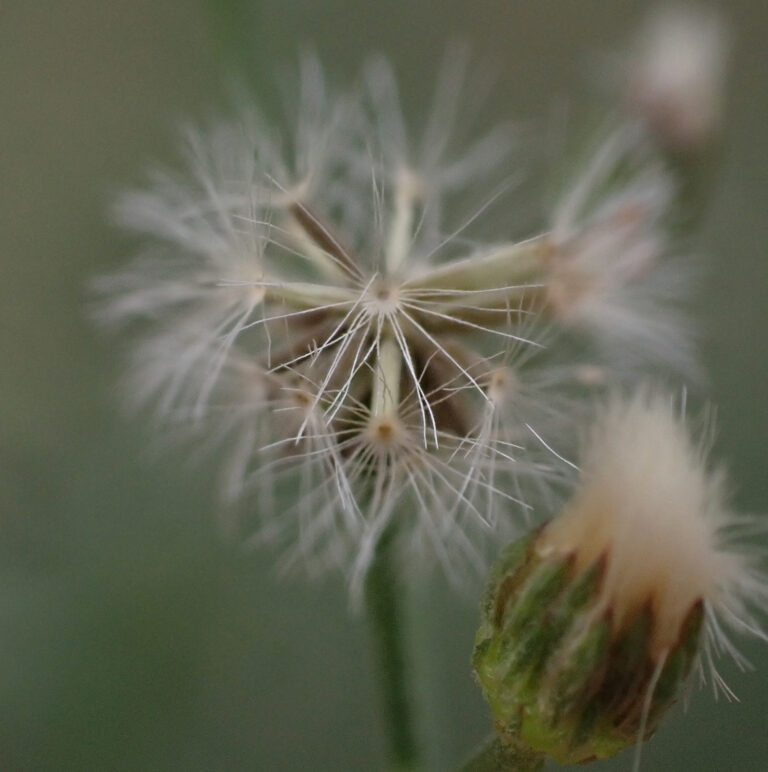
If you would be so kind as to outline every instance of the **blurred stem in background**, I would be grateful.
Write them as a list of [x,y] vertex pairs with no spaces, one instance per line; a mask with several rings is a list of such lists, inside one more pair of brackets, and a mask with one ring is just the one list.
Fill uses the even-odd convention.
[[366,604],[370,622],[379,680],[382,709],[387,728],[390,753],[394,770],[416,770],[418,766],[418,752],[413,725],[412,714],[407,685],[407,666],[405,649],[404,588],[395,563],[395,547],[397,536],[396,518],[383,532],[377,545],[375,557],[366,580]]

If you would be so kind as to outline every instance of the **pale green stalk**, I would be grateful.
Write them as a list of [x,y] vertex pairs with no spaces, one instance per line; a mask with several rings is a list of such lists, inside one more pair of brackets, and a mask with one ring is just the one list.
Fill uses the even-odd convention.
[[366,580],[365,599],[371,629],[378,676],[381,704],[388,735],[389,756],[392,769],[399,772],[414,771],[419,768],[419,756],[413,722],[413,715],[408,686],[409,681],[405,650],[405,622],[404,618],[403,589],[394,560],[398,526],[394,520],[382,533]]

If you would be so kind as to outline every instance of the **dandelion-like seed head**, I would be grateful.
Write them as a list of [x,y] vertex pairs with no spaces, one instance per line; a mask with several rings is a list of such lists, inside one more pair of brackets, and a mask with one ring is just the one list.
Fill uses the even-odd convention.
[[[460,147],[461,119],[473,112],[459,109],[465,57],[453,52],[438,84],[431,115],[423,132],[413,132],[402,116],[392,70],[380,58],[367,65],[358,93],[333,99],[315,60],[302,62],[302,84],[289,110],[294,129],[279,138],[253,109],[243,109],[236,120],[185,133],[184,169],[154,173],[148,188],[125,194],[116,207],[120,223],[143,237],[143,251],[124,270],[99,280],[101,321],[117,328],[133,327],[136,341],[126,381],[131,403],[149,406],[155,418],[211,447],[224,459],[223,488],[227,502],[259,500],[258,515],[245,514],[241,528],[254,531],[253,540],[285,543],[287,563],[339,564],[359,589],[378,537],[395,518],[402,520],[403,549],[433,555],[456,577],[464,564],[483,570],[485,537],[512,532],[529,520],[532,503],[560,479],[567,464],[550,437],[565,435],[577,412],[572,395],[587,384],[575,366],[552,365],[545,344],[554,328],[584,319],[607,334],[625,324],[621,339],[663,359],[671,323],[652,336],[634,317],[621,317],[619,295],[661,260],[662,210],[668,201],[669,179],[644,156],[643,138],[627,130],[616,133],[577,176],[548,226],[536,236],[518,241],[510,232],[509,217],[485,239],[474,235],[490,210],[502,208],[505,188],[492,185],[493,173],[515,174],[504,130],[493,128]],[[484,180],[486,193],[466,204]]]

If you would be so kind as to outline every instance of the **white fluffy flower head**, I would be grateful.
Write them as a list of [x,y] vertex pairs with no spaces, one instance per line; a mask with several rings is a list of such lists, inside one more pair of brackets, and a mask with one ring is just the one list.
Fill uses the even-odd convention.
[[[358,589],[380,534],[394,519],[403,520],[404,550],[436,556],[453,575],[462,564],[485,565],[479,546],[489,533],[508,535],[528,519],[531,492],[544,493],[568,464],[554,446],[575,415],[570,389],[579,387],[592,364],[549,365],[542,334],[587,318],[589,330],[620,332],[622,345],[644,357],[667,360],[674,318],[664,325],[664,308],[642,294],[642,281],[663,257],[664,225],[660,214],[669,202],[671,186],[665,169],[647,160],[643,138],[620,129],[578,176],[549,226],[529,238],[515,239],[494,173],[510,178],[517,173],[503,129],[484,130],[462,150],[453,139],[462,117],[461,57],[454,55],[438,86],[431,117],[424,132],[413,132],[402,117],[392,71],[379,59],[369,65],[354,97],[331,98],[315,61],[304,61],[293,130],[279,137],[253,109],[242,110],[236,120],[185,133],[184,169],[154,173],[149,188],[125,194],[116,210],[121,223],[144,238],[144,250],[125,270],[100,280],[102,322],[134,329],[137,337],[127,379],[130,401],[150,407],[156,418],[214,445],[227,461],[223,476],[223,495],[229,502],[258,499],[256,538],[289,543],[288,561],[310,557],[346,568]],[[621,293],[637,284],[652,321],[622,310]],[[491,208],[503,224],[484,237],[475,235]]]

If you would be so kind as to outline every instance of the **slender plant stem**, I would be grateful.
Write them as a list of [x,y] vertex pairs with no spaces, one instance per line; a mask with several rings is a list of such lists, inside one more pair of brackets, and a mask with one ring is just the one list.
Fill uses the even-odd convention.
[[461,768],[461,772],[538,772],[544,768],[544,756],[521,746],[510,745],[504,744],[498,736],[494,734],[482,744]]
[[387,727],[391,759],[394,768],[398,770],[414,770],[418,768],[418,751],[413,726],[407,683],[404,647],[403,588],[398,576],[393,554],[397,533],[397,525],[394,521],[384,531],[380,537],[375,556],[366,581],[365,595],[375,652],[384,719]]

